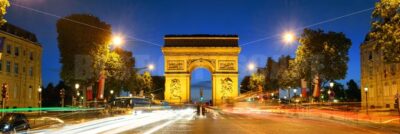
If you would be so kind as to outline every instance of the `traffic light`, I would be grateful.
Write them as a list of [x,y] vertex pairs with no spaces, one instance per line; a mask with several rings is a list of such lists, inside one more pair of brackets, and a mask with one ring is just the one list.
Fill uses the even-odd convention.
[[200,97],[203,97],[203,88],[200,88]]
[[64,98],[65,94],[65,90],[63,89],[61,89],[60,92],[60,97],[63,98]]
[[3,83],[2,86],[2,98],[5,99],[7,98],[7,91],[8,85],[5,83]]

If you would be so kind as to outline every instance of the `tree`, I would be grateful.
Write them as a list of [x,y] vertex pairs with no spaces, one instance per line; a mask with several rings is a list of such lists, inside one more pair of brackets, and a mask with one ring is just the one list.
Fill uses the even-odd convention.
[[10,5],[9,1],[7,0],[0,0],[0,25],[2,25],[7,22],[4,18],[4,17],[7,12],[7,7],[11,6]]
[[265,83],[265,76],[263,74],[257,73],[253,73],[250,78],[250,79],[248,87],[250,90],[257,91],[262,91],[263,89],[263,87]]
[[288,67],[280,70],[279,72],[278,79],[278,84],[280,88],[294,87],[298,87],[300,84],[300,79],[298,67],[295,62],[296,61],[290,61]]
[[348,89],[346,90],[347,100],[353,102],[357,102],[361,101],[361,92],[359,87],[355,81],[351,79],[348,83],[347,81],[347,85]]
[[57,96],[57,92],[53,84],[51,83],[49,83],[46,88],[45,87],[42,93],[42,106],[45,107],[53,107],[58,106],[57,104],[58,100]]
[[317,30],[305,29],[302,34],[300,38],[300,44],[296,52],[295,65],[298,70],[300,78],[305,78],[308,82],[314,79],[318,80],[317,86],[319,86],[326,81],[333,80],[344,79],[346,75],[347,71],[347,63],[349,59],[348,54],[349,49],[351,45],[351,40],[346,37],[343,33],[329,32],[325,32],[321,30]]
[[150,72],[146,71],[142,74],[137,74],[133,82],[135,86],[135,87],[132,92],[136,93],[139,92],[144,91],[142,92],[147,93],[149,92],[153,89],[153,85],[152,78]]
[[400,0],[382,0],[376,3],[375,8],[372,14],[373,22],[372,20],[371,31],[367,37],[367,41],[372,41],[376,42],[375,49],[379,51],[379,49],[383,51],[383,56],[385,61],[389,63],[399,63],[400,61],[400,4]]
[[245,93],[252,90],[249,88],[250,80],[250,76],[245,76],[241,82],[240,87],[240,93]]
[[60,51],[61,57],[60,62],[62,65],[61,73],[61,77],[67,84],[72,85],[77,82],[84,86],[85,85],[90,85],[97,81],[100,72],[104,70],[106,62],[108,58],[107,56],[109,52],[108,48],[108,44],[110,44],[111,38],[111,26],[98,18],[92,15],[84,14],[72,14],[72,15],[59,19],[57,23],[58,41],[58,46]]
[[116,48],[115,50],[109,53],[107,61],[105,65],[106,66],[105,70],[107,70],[106,72],[106,76],[108,76],[106,80],[106,88],[107,88],[106,92],[112,90],[117,93],[118,93],[122,90],[127,91],[129,91],[134,88],[132,81],[132,80],[136,78],[135,76],[134,76],[136,72],[134,68],[135,62],[131,52],[120,49],[121,48]]
[[274,68],[274,64],[276,64],[276,62],[271,58],[273,57],[268,57],[266,66],[265,77],[265,84],[264,89],[267,91],[273,91],[279,89],[279,86],[277,77],[274,75],[277,75],[273,72],[275,71]]
[[155,95],[155,99],[164,100],[165,82],[165,77],[163,76],[152,76],[152,80],[153,90],[151,92]]
[[270,56],[267,60],[266,70],[265,75],[266,82],[264,88],[265,86],[266,91],[275,91],[279,89],[280,88],[287,88],[289,85],[290,87],[289,81],[290,81],[288,77],[286,76],[288,76],[290,72],[294,73],[296,72],[290,71],[289,70],[288,71],[290,62],[292,62],[292,58],[288,55],[282,55],[278,60],[278,62],[275,62]]
[[150,72],[146,71],[145,71],[142,76],[143,85],[144,85],[142,89],[146,92],[148,92],[152,90],[153,89],[153,85],[152,78]]

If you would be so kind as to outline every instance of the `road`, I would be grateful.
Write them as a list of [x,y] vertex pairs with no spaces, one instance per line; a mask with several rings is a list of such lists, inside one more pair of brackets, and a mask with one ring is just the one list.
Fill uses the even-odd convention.
[[198,117],[193,109],[176,109],[174,110],[165,110],[155,111],[148,113],[140,113],[136,114],[112,117],[95,120],[79,124],[69,124],[63,127],[34,131],[32,133],[44,133],[83,134],[92,134],[96,133],[109,134],[119,133],[128,134],[142,133],[147,134],[153,133],[160,134],[221,134],[267,134],[289,134],[293,133],[310,134],[350,134],[399,133],[397,132],[391,132],[380,129],[372,128],[359,125],[351,125],[344,123],[333,121],[295,118],[269,113],[246,113],[210,112],[205,115],[207,116]]
[[[328,121],[305,119],[292,118],[274,114],[236,114],[232,113],[214,114],[208,113],[205,118],[198,118],[189,121],[182,119],[155,132],[158,134],[184,134],[188,133],[193,134],[241,134],[290,134],[294,133],[301,134],[355,134],[396,133],[398,132],[386,132],[372,128],[367,128],[363,126],[355,125],[350,125],[343,123]],[[154,126],[146,126],[131,132],[142,133]]]

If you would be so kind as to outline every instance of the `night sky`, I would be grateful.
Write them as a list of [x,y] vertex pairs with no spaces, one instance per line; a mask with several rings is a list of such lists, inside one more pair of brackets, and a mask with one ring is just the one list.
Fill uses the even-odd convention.
[[[245,44],[239,57],[241,78],[250,73],[246,68],[246,64],[253,62],[259,66],[265,66],[266,59],[270,56],[277,58],[282,54],[294,56],[297,45],[284,45],[278,35],[284,32],[301,28],[337,17],[373,7],[376,0],[258,0],[208,0],[195,1],[190,0],[76,0],[11,0],[12,5],[8,10],[6,19],[11,23],[35,33],[43,47],[42,72],[44,86],[50,82],[56,83],[60,80],[59,75],[61,66],[59,62],[59,51],[57,47],[56,16],[65,16],[74,13],[89,13],[112,25],[113,33],[123,34],[130,40],[122,47],[133,52],[137,62],[136,67],[143,67],[151,63],[157,65],[152,74],[157,75],[163,75],[163,56],[159,45],[163,45],[163,35],[168,34],[239,34],[240,44]],[[348,74],[345,80],[354,79],[359,83],[360,77],[360,63],[359,46],[369,30],[372,9],[368,11],[346,17],[329,22],[316,25],[309,28],[320,28],[327,31],[343,32],[351,39],[353,44],[349,53],[350,58]],[[209,73],[204,70],[195,71],[202,77],[194,77],[193,81],[201,82],[209,80]],[[258,42],[248,43],[263,38],[267,39]],[[297,33],[302,33],[300,29]],[[140,40],[132,40],[135,38]]]

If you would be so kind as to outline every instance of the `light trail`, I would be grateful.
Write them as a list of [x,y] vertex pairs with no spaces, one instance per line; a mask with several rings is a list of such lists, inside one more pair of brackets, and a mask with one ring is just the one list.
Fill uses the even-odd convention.
[[[356,11],[351,13],[336,17],[325,20],[318,22],[305,26],[297,28],[293,31],[298,31],[303,29],[308,28],[319,25],[331,22],[348,17],[359,14],[369,11],[374,9],[374,7],[370,7],[362,10]],[[281,36],[281,34],[275,34],[266,37],[257,39],[252,41],[246,42],[248,43],[243,43],[240,47],[246,46],[254,43],[266,40],[277,37]]]
[[[31,11],[41,14],[53,17],[58,19],[62,19],[78,24],[82,25],[99,30],[105,31],[107,32],[111,32],[111,33],[113,32],[102,28],[85,23],[79,21],[68,19],[64,17],[54,14],[40,10],[29,7],[23,5],[17,4],[13,2],[10,2],[11,5],[17,7]],[[160,44],[149,41],[135,37],[131,36],[125,36],[128,38],[132,40],[134,40],[142,42],[155,46],[162,47]]]
[[164,127],[181,119],[188,119],[193,118],[194,114],[195,114],[193,109],[185,109],[183,110],[161,110],[155,111],[148,113],[144,113],[136,115],[127,115],[115,117],[111,117],[72,125],[68,125],[62,128],[56,129],[51,129],[36,131],[32,131],[32,133],[55,134],[60,134],[58,133],[67,134],[95,134],[99,133],[106,134],[110,134],[119,133],[127,131],[153,123],[163,121],[168,121],[161,125],[151,129],[146,133],[152,133]]

